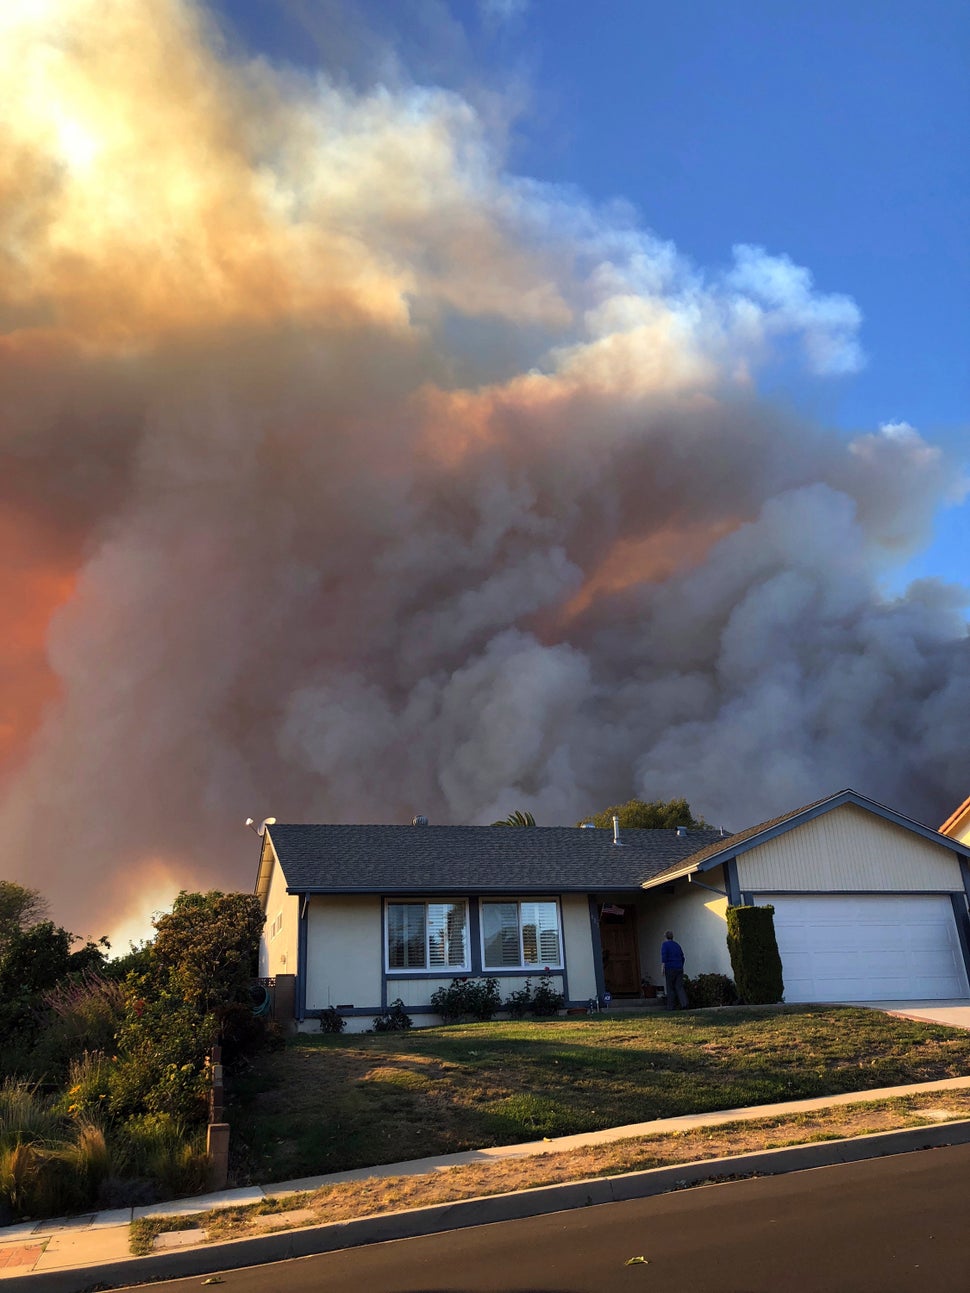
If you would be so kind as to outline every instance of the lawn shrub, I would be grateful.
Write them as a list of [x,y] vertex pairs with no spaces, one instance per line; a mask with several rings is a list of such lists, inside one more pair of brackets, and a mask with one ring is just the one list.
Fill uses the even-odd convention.
[[503,1005],[511,1018],[522,1018],[528,1015],[547,1017],[555,1015],[562,1009],[565,1003],[563,995],[554,987],[550,976],[545,974],[540,977],[538,984],[533,988],[531,978],[527,978],[521,988],[510,993]]
[[531,980],[527,978],[521,988],[512,991],[505,1000],[502,1007],[513,1020],[523,1018],[531,1012],[533,996]]
[[256,1014],[249,1002],[234,1002],[217,1007],[214,1012],[218,1036],[222,1049],[222,1062],[231,1067],[244,1057],[253,1055],[272,1044],[273,1033],[272,1020]]
[[320,1013],[320,1027],[322,1032],[333,1034],[338,1034],[344,1031],[346,1025],[346,1021],[332,1005]]
[[683,981],[688,1000],[689,1008],[695,1009],[734,1005],[738,999],[737,990],[733,980],[728,976],[718,973],[705,973],[692,978],[685,976]]
[[413,1021],[407,1013],[402,998],[397,998],[389,1006],[385,1012],[376,1016],[373,1023],[373,1031],[377,1033],[401,1031],[406,1031],[411,1029]]
[[773,925],[774,908],[770,905],[758,906],[729,906],[727,910],[727,942],[738,993],[744,1004],[773,1004],[782,1000],[784,990],[782,967]]
[[183,1122],[205,1124],[209,1083],[208,1054],[218,1035],[218,1024],[212,1014],[200,1016],[192,1007],[171,993],[161,992],[154,998],[130,997],[125,1021],[119,1033],[118,1055],[113,1057],[109,1081],[110,1103],[113,1114],[120,1117],[144,1113],[164,1113]]
[[565,1003],[563,995],[554,987],[550,976],[544,974],[540,979],[533,993],[532,1006],[532,1013],[537,1016],[555,1016]]
[[492,978],[455,978],[447,988],[439,988],[431,997],[430,1002],[433,1010],[447,1023],[459,1022],[466,1019],[485,1021],[492,1019],[501,1004],[500,994],[497,983]]

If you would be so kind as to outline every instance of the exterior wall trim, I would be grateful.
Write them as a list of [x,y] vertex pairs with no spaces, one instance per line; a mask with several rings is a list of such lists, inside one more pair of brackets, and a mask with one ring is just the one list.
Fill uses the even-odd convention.
[[953,892],[950,896],[956,927],[968,980],[970,983],[970,916],[968,916],[967,903],[965,896]]
[[961,877],[968,902],[970,902],[970,864],[962,856],[959,860]]
[[740,905],[741,901],[737,861],[733,857],[724,862],[724,875],[729,905],[734,906]]
[[603,957],[599,923],[599,902],[594,894],[590,894],[588,898],[590,925],[593,956],[593,964],[598,1000],[602,1000],[606,990],[603,963]]
[[298,1022],[302,1022],[307,1017],[306,1002],[307,980],[308,931],[308,915],[309,903],[307,894],[300,894],[298,929],[298,963],[296,981],[295,1007]]
[[868,896],[895,897],[902,899],[924,896],[936,896],[959,895],[962,891],[946,889],[929,889],[917,890],[881,889],[854,890],[826,889],[810,890],[806,889],[790,890],[773,888],[748,892],[745,896],[752,896],[756,899],[774,897],[801,896],[864,897]]

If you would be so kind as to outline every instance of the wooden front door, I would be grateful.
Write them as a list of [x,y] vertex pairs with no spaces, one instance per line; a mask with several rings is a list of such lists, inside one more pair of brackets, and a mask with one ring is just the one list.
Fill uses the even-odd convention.
[[636,907],[623,905],[622,914],[617,916],[618,904],[607,904],[600,918],[600,935],[603,957],[605,988],[614,996],[640,996],[641,986],[636,920]]

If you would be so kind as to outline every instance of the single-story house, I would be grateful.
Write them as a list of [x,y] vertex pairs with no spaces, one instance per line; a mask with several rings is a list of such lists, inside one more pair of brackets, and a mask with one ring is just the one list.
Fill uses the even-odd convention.
[[434,1023],[430,995],[457,976],[495,977],[503,999],[526,978],[548,974],[571,1007],[598,997],[637,997],[660,979],[659,948],[668,927],[686,949],[688,975],[732,972],[725,939],[727,905],[772,903],[788,1001],[963,998],[970,995],[970,843],[947,837],[849,789],[840,793],[736,834],[696,829],[608,831],[593,828],[430,826],[420,817],[410,826],[265,824],[256,887],[267,917],[260,952],[261,976],[293,976],[296,1020],[306,1028],[330,1006],[348,1018],[348,1027],[362,1029],[399,997],[417,1023]]

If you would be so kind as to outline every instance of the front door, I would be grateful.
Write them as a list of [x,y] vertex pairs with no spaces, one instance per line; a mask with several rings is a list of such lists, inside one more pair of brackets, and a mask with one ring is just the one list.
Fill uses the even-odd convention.
[[636,920],[636,907],[628,905],[605,904],[601,912],[600,923],[600,935],[603,957],[604,979],[606,990],[614,996],[640,996],[641,987]]

